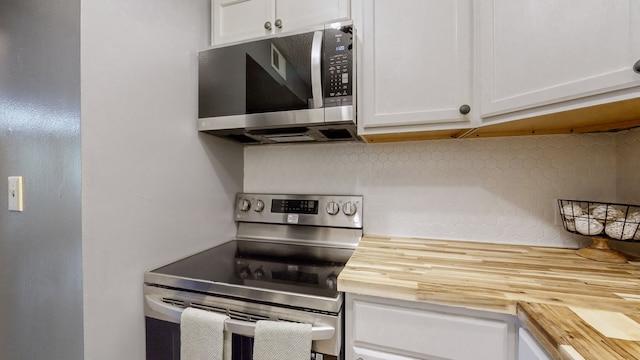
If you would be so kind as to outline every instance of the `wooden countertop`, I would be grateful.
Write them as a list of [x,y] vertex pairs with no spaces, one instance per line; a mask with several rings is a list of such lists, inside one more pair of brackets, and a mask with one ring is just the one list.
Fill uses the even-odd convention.
[[[535,337],[556,359],[640,359],[640,263],[612,264],[585,259],[575,255],[575,250],[555,248],[376,236],[366,235],[338,278],[338,291],[405,300],[418,301],[517,315],[530,329]],[[627,340],[619,339],[617,334],[606,329],[613,321],[618,329],[621,320],[627,325]]]
[[618,360],[640,359],[640,317],[637,313],[625,314],[623,309],[619,312],[614,312],[581,308],[569,306],[562,306],[534,303],[518,303],[518,318],[523,322],[534,337],[555,359],[569,360],[596,359]]

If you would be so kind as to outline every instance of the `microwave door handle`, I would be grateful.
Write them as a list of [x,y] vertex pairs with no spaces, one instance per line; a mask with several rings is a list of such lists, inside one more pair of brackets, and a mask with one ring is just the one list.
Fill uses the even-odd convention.
[[[148,295],[145,295],[145,299],[150,308],[171,318],[174,322],[179,323],[184,309],[173,305],[167,304]],[[225,330],[235,334],[246,336],[253,337],[255,333],[255,323],[253,322],[229,319],[225,321]],[[324,340],[331,339],[335,333],[335,327],[324,325],[326,326],[312,326],[312,340]]]
[[321,69],[322,63],[322,51],[323,31],[315,31],[313,37],[311,53],[311,75],[313,103],[313,108],[323,108],[322,76]]

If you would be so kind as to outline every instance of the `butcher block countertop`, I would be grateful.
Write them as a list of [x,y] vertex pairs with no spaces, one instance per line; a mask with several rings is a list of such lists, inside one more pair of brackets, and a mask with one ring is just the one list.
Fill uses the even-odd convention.
[[585,259],[575,255],[575,250],[557,248],[376,236],[366,235],[337,279],[339,291],[388,298],[433,303],[517,315],[543,347],[556,359],[640,359],[640,263],[612,264]]

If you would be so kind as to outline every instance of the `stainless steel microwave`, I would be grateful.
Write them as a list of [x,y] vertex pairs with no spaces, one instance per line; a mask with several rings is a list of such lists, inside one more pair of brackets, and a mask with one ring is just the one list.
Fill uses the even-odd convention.
[[198,130],[249,144],[258,144],[315,141],[341,141],[358,140],[355,111],[355,62],[354,30],[351,21],[323,26],[306,31],[210,48],[199,53],[199,109]]

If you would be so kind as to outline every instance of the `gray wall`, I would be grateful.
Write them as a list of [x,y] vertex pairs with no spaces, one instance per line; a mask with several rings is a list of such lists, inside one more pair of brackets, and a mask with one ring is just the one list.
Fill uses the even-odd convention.
[[[0,310],[0,358],[5,360],[20,359],[83,359],[81,231],[80,127],[80,0],[1,0],[0,5]],[[21,213],[7,211],[7,176],[24,175],[25,197],[25,211]]]
[[85,360],[144,359],[144,328],[142,288],[144,271],[231,239],[235,232],[233,217],[233,201],[236,192],[242,190],[243,154],[241,145],[197,133],[197,50],[208,46],[210,29],[210,0],[177,1],[173,0],[83,0],[82,5],[82,217],[84,280],[84,302]]

